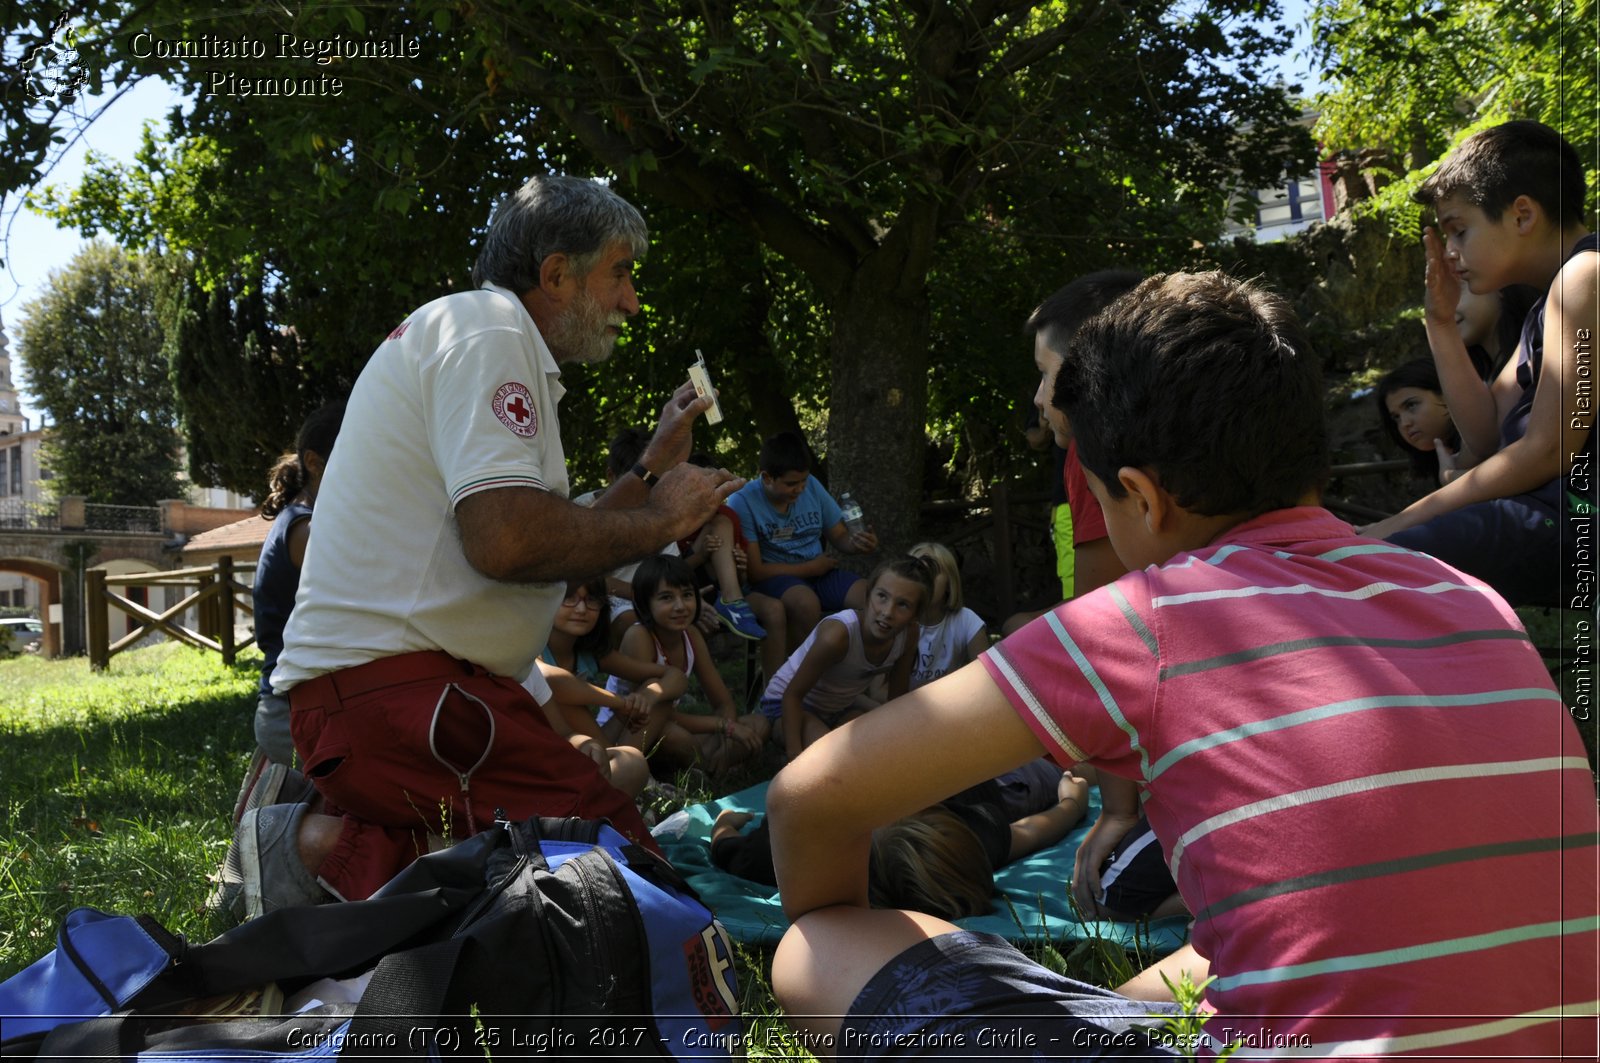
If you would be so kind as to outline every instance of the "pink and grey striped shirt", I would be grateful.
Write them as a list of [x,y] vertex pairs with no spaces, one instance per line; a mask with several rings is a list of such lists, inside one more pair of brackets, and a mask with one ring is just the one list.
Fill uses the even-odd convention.
[[984,666],[1052,753],[1145,781],[1149,797],[1145,810],[1196,922],[1192,939],[1217,978],[1205,995],[1217,1014],[1205,1028],[1215,1045],[1243,1041],[1238,1058],[1343,1054],[1594,1054],[1597,962],[1596,791],[1581,740],[1543,664],[1509,606],[1485,585],[1431,558],[1366,538],[1318,507],[1276,511],[1243,523],[1208,546],[1064,604],[989,651]]

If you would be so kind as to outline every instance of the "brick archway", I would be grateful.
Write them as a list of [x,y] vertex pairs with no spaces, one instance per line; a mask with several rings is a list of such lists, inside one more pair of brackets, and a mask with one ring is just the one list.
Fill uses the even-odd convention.
[[59,656],[62,651],[62,636],[59,623],[50,623],[51,606],[62,603],[62,577],[71,573],[65,565],[40,559],[19,557],[0,557],[0,572],[15,573],[33,579],[41,585],[40,618],[44,623],[44,636],[41,654],[51,657]]

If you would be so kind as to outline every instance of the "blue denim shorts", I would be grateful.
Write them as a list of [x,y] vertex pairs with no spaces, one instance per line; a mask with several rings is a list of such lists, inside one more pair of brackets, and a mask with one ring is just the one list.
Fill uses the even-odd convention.
[[780,600],[790,588],[800,585],[808,586],[816,595],[824,616],[846,608],[845,599],[852,586],[863,578],[859,574],[845,569],[834,569],[820,576],[808,578],[786,575],[782,575],[751,583],[749,590]]
[[1578,563],[1577,538],[1563,524],[1562,514],[1540,497],[1522,495],[1469,505],[1389,536],[1389,542],[1430,555],[1487,583],[1513,606],[1557,606],[1567,604],[1563,589]]
[[987,1059],[1078,1060],[1113,1058],[1175,1059],[1175,1054],[1146,1032],[1178,1012],[1177,1005],[1139,1001],[1050,972],[1032,961],[999,936],[961,930],[917,943],[880,969],[856,998],[843,1022],[836,1049],[840,1060],[934,1057]]

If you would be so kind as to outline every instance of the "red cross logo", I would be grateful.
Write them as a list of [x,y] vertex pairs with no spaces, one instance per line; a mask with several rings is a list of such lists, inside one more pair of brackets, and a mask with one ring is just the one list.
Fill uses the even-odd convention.
[[491,407],[496,417],[516,435],[527,438],[535,436],[538,430],[538,417],[528,388],[519,382],[509,382],[499,387],[492,398]]

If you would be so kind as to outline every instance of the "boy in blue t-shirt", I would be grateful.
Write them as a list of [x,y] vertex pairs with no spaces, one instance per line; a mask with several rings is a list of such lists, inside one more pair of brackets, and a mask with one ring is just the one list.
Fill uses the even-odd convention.
[[729,498],[729,506],[738,514],[747,540],[747,570],[751,592],[781,601],[785,611],[787,640],[785,658],[802,643],[824,614],[864,605],[866,588],[858,574],[837,568],[837,558],[823,549],[823,535],[840,553],[867,554],[876,551],[879,539],[869,529],[852,533],[844,526],[839,505],[810,475],[811,461],[807,445],[799,434],[785,431],[764,441],[759,458],[760,475]]

